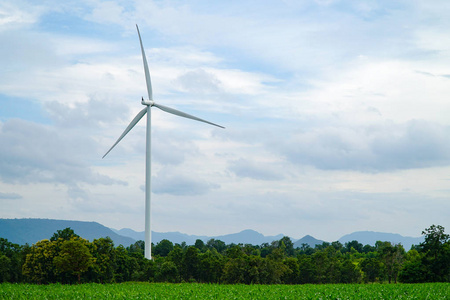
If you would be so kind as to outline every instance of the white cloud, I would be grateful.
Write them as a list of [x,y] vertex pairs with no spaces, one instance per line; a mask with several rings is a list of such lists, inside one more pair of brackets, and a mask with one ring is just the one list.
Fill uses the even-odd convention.
[[124,7],[115,2],[111,1],[104,1],[100,2],[96,2],[93,8],[91,13],[87,17],[87,19],[93,21],[101,23],[106,23],[106,24],[110,23],[114,24],[123,19]]
[[97,146],[90,136],[76,131],[65,130],[61,131],[50,126],[19,120],[10,120],[0,125],[0,139],[5,146],[0,149],[1,154],[0,167],[2,171],[0,175],[3,182],[18,184],[39,182],[46,183],[65,184],[72,186],[80,182],[108,185],[115,184],[123,184],[123,182],[97,173],[92,171],[87,163]]
[[3,200],[12,200],[21,199],[24,198],[20,195],[16,193],[6,193],[0,192],[0,199]]
[[287,139],[279,139],[276,143],[276,149],[291,162],[315,166],[320,169],[358,170],[364,172],[376,172],[403,169],[423,168],[450,165],[450,145],[445,137],[450,136],[450,128],[424,121],[411,121],[404,124],[384,124],[364,126],[358,128],[350,127],[327,127],[311,130],[303,130],[287,135]]
[[19,26],[27,25],[35,23],[43,12],[43,8],[42,7],[22,2],[24,1],[15,1],[13,2],[2,2],[0,5],[0,23],[1,27],[0,32],[12,27]]
[[253,161],[242,158],[234,161],[231,161],[229,169],[238,176],[243,177],[251,178],[259,180],[282,180],[285,176],[279,170],[281,165],[277,165],[270,162],[265,161],[261,158]]
[[[432,223],[445,224],[450,180],[448,176],[449,152],[449,77],[446,2],[398,2],[286,1],[278,3],[230,2],[168,2],[150,1],[122,2],[100,1],[63,2],[50,1],[39,5],[20,2],[0,3],[0,42],[5,46],[0,48],[0,99],[9,109],[0,110],[0,183],[2,200],[10,204],[0,217],[63,217],[97,221],[114,228],[127,227],[143,230],[145,123],[141,122],[103,161],[102,156],[141,108],[139,101],[146,92],[135,22],[139,24],[151,71],[155,101],[226,126],[225,131],[170,115],[156,109],[152,110],[154,186],[153,226],[158,231],[181,231],[194,234],[223,234],[250,228],[269,234],[284,233],[298,238],[307,233],[330,241],[354,230],[392,231],[415,236]],[[10,98],[33,104],[46,119],[36,124],[30,108],[22,113],[8,113],[20,109]]]
[[[179,196],[183,196],[187,195],[190,196],[206,194],[211,190],[218,189],[220,186],[217,184],[209,182],[197,177],[194,169],[187,175],[168,174],[167,170],[169,169],[165,169],[158,172],[152,180],[154,182],[153,189],[153,193],[158,194],[167,194]],[[169,171],[171,174],[174,171]]]

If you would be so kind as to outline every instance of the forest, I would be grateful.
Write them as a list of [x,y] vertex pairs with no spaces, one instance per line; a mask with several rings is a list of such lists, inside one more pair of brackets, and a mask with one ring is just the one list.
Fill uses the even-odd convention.
[[74,284],[79,283],[116,283],[129,281],[168,282],[174,283],[183,282],[240,284],[375,283],[387,283],[450,282],[450,237],[441,225],[433,225],[421,232],[425,237],[424,242],[406,251],[402,245],[379,241],[373,246],[353,241],[343,244],[339,242],[324,243],[313,248],[305,244],[295,249],[290,238],[286,236],[279,240],[259,245],[241,244],[226,244],[220,240],[210,239],[206,243],[198,239],[194,245],[175,244],[165,239],[152,247],[152,260],[144,259],[144,241],[139,241],[127,247],[120,245],[116,247],[110,238],[95,239],[91,242],[78,236],[71,228],[60,229],[48,240],[42,240],[30,246],[14,244],[0,237],[0,282],[45,284],[52,283]]

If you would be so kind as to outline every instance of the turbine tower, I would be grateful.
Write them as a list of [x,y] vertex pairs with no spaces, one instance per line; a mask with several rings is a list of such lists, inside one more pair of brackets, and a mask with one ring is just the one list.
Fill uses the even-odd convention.
[[138,26],[136,26],[139,38],[143,61],[148,96],[148,100],[144,100],[142,96],[141,104],[145,106],[135,117],[118,139],[102,158],[106,156],[124,137],[140,120],[147,113],[146,134],[146,165],[145,188],[145,258],[151,259],[151,226],[150,222],[151,208],[151,136],[151,108],[156,107],[168,113],[202,122],[222,128],[224,127],[214,123],[204,120],[183,112],[158,104],[153,101],[151,80],[146,57]]

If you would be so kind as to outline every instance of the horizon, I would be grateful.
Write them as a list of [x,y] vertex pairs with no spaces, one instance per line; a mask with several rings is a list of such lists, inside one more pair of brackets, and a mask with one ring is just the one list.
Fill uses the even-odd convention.
[[135,29],[138,23],[149,66],[155,102],[225,126],[224,130],[154,110],[152,117],[152,230],[156,232],[182,232],[218,236],[248,228],[269,235],[310,235],[323,240],[336,240],[346,233],[356,231],[392,232],[412,237],[434,223],[450,229],[450,117],[450,38],[450,2],[442,0],[423,2],[360,1],[356,3],[335,0],[259,2],[249,0],[214,3],[207,1],[140,1],[104,2],[99,0],[72,2],[48,1],[44,3],[6,0],[0,3],[0,169],[0,218],[57,218],[96,222],[111,228],[122,227],[144,232],[145,122],[141,121],[105,159],[100,159],[142,107],[140,101],[146,90],[139,39]]
[[[261,235],[265,238],[275,238],[279,236],[285,236],[290,238],[294,243],[306,237],[310,237],[324,242],[330,243],[336,241],[338,241],[344,237],[360,233],[371,233],[378,234],[397,235],[403,238],[423,238],[423,235],[417,236],[408,236],[402,235],[398,233],[392,232],[382,232],[367,230],[359,230],[347,233],[343,235],[337,239],[333,240],[325,240],[314,236],[310,234],[306,234],[301,237],[297,237],[291,236],[281,233],[276,234],[272,235],[267,235],[254,229],[248,228],[247,229],[243,229],[236,232],[222,234],[220,235],[213,235],[215,236],[194,233],[190,234],[178,231],[174,231],[160,232],[152,230],[152,233],[165,234],[174,233],[188,236],[193,237],[199,237],[214,238],[223,236],[234,235],[242,233],[246,231],[250,231]],[[106,228],[111,230],[115,233],[121,235],[119,232],[123,230],[130,230],[134,233],[144,234],[144,231],[136,231],[130,228],[122,228],[118,229],[116,228],[108,227],[98,222],[94,221],[82,221],[78,220],[58,219],[36,218],[0,218],[0,220],[41,220],[71,222],[79,222],[96,223]],[[133,238],[131,236],[127,235],[123,235],[121,236]]]

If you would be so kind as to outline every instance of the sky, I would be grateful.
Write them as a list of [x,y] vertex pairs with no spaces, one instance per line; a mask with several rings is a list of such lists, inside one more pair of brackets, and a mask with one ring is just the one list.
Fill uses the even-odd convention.
[[223,129],[168,114],[152,107],[152,230],[158,232],[178,231],[186,234],[215,236],[253,229],[265,235],[285,234],[296,240],[308,234],[330,242],[352,232],[366,230],[416,236],[434,223],[450,229],[450,4],[448,0],[418,1],[269,0],[209,1],[96,0],[56,1],[3,0],[0,8],[0,218],[40,218],[94,221],[115,229],[127,228],[144,231],[145,120],[141,121],[103,160],[104,155],[143,106],[139,103],[146,90],[139,42],[135,23],[139,26],[151,73],[154,101],[227,127]]

